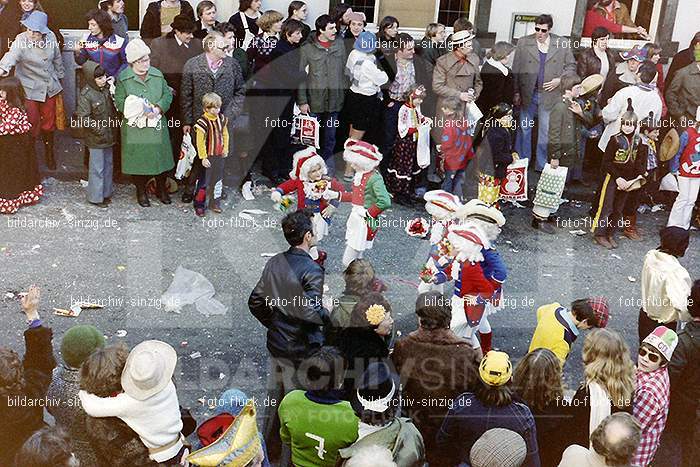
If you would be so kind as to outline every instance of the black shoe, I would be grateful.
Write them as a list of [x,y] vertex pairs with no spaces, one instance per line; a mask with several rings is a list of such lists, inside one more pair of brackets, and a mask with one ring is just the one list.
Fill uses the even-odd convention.
[[193,202],[193,194],[185,192],[182,194],[181,201],[184,203],[188,204]]
[[142,207],[150,207],[150,202],[147,194],[145,191],[137,190],[137,198],[138,204]]
[[540,219],[533,218],[531,225],[534,229],[539,230],[545,233],[550,234],[554,234],[556,231],[555,227],[551,224],[547,222],[539,220]]
[[103,201],[105,203],[109,205],[112,202],[111,197],[105,197]]
[[161,190],[161,194],[160,192],[158,196],[159,201],[163,204],[168,205],[172,203],[172,201],[169,194],[167,190]]
[[104,209],[108,207],[109,203],[105,201],[98,203],[96,203],[90,202],[91,205]]

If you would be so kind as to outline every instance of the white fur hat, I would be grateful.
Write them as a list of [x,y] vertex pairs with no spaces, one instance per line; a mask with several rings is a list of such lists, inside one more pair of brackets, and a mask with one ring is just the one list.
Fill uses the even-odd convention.
[[426,202],[426,208],[431,204],[448,214],[452,217],[462,206],[459,197],[443,190],[432,190],[424,193],[424,199]]
[[479,218],[498,225],[498,227],[502,227],[506,221],[504,216],[498,209],[483,202],[477,199],[473,199],[468,202],[459,210],[458,215],[461,219],[465,219],[471,217]]
[[127,62],[130,64],[150,54],[151,50],[141,38],[137,38],[127,43],[125,50]]
[[318,155],[314,147],[309,147],[295,153],[293,157],[293,168],[289,175],[291,179],[296,179],[307,180],[309,170],[314,166],[318,164],[322,165],[322,174],[327,175],[327,168],[324,159],[319,155]]
[[373,169],[382,161],[382,155],[376,146],[366,142],[349,139],[344,144],[345,151],[344,149],[343,159],[349,164],[353,164],[364,169],[365,172]]

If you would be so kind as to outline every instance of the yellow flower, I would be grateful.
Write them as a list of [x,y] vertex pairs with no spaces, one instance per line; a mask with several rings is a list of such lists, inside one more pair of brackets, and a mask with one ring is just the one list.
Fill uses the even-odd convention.
[[384,320],[386,312],[385,307],[381,305],[375,304],[367,308],[366,314],[366,318],[369,323],[373,326],[377,326]]

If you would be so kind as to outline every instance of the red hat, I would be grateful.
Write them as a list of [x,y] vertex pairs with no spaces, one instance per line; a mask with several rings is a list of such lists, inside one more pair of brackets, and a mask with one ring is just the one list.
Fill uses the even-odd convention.
[[609,318],[609,306],[606,298],[601,296],[602,297],[592,297],[588,298],[588,303],[593,310],[597,320],[599,328],[605,328],[608,322]]
[[315,165],[321,164],[322,168],[323,175],[327,174],[327,170],[325,162],[321,156],[317,154],[316,150],[312,147],[308,147],[294,154],[292,171],[290,173],[290,179],[297,179],[306,180],[309,169]]

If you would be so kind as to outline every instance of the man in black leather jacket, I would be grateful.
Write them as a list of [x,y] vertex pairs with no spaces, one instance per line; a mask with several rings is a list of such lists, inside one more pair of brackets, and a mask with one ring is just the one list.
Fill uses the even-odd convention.
[[276,255],[269,260],[258,283],[251,294],[248,303],[250,311],[267,329],[267,347],[271,356],[268,386],[268,398],[264,434],[270,459],[275,460],[281,445],[277,407],[284,395],[294,389],[303,388],[303,375],[295,374],[301,362],[321,347],[324,341],[321,325],[329,323],[329,314],[322,304],[324,269],[310,258],[309,249],[316,244],[313,228],[311,210],[300,210],[289,214],[281,221],[284,235],[290,247],[287,251]]

